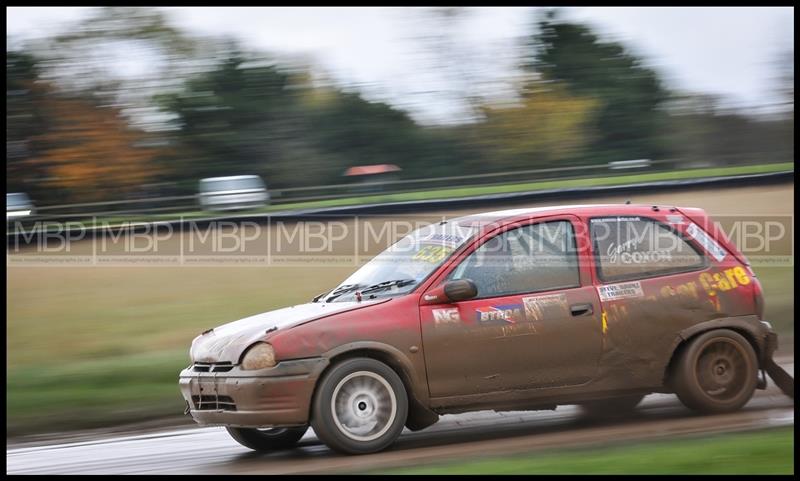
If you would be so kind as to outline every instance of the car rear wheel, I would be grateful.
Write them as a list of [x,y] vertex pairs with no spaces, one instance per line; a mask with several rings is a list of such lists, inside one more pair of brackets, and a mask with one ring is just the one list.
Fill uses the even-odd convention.
[[683,404],[691,409],[705,413],[722,413],[738,410],[748,402],[753,394],[757,384],[758,363],[755,351],[747,340],[741,335],[731,330],[721,329],[704,333],[690,341],[677,360],[673,376],[673,388]]
[[631,413],[641,401],[644,397],[643,393],[642,394],[629,395],[605,399],[595,400],[581,403],[581,410],[586,417],[593,419],[610,419],[622,417]]
[[303,436],[307,430],[309,426],[302,426],[299,427],[263,429],[257,428],[246,428],[228,427],[226,428],[231,437],[242,445],[253,450],[261,452],[267,452],[293,448]]
[[406,421],[408,410],[407,394],[402,381],[392,368],[376,360],[367,358],[358,358],[345,361],[332,367],[324,376],[318,385],[312,407],[312,426],[319,439],[334,450],[350,454],[361,454],[379,451],[393,443],[400,434]]

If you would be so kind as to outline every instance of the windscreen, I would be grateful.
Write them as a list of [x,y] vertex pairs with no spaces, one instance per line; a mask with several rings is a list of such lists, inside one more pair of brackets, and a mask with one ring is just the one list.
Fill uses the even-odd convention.
[[414,231],[368,262],[323,298],[325,302],[344,301],[352,301],[358,291],[365,299],[400,295],[411,291],[475,234],[476,228],[446,222],[428,226]]
[[256,177],[246,177],[248,178],[232,179],[224,179],[205,181],[201,182],[201,190],[205,192],[215,192],[240,190],[263,189],[264,185],[260,179]]

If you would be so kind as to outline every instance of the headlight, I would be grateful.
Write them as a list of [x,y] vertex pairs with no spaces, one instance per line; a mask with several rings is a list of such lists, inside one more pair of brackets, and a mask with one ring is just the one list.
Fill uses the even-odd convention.
[[268,368],[276,365],[274,350],[270,344],[259,342],[250,347],[246,352],[242,359],[241,365],[241,369],[246,370],[255,370]]

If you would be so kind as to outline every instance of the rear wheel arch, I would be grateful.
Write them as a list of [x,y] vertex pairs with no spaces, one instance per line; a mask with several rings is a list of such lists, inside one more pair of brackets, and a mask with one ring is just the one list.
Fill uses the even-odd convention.
[[688,340],[685,347],[676,358],[670,378],[670,387],[687,408],[704,413],[724,413],[736,411],[744,406],[751,398],[758,385],[758,376],[759,362],[757,353],[745,335],[733,329],[719,328],[704,331]]
[[670,358],[664,372],[663,381],[665,386],[670,386],[671,379],[673,374],[675,365],[685,349],[691,342],[699,336],[707,332],[720,329],[725,329],[733,331],[741,335],[751,346],[756,354],[757,359],[760,367],[763,366],[764,359],[763,359],[766,349],[763,340],[759,341],[759,335],[756,327],[752,325],[750,319],[734,318],[727,318],[704,322],[692,326],[680,332],[673,342]]

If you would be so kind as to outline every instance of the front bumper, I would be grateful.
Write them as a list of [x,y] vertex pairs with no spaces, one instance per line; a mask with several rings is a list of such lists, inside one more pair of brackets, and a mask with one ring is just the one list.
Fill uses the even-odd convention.
[[275,367],[256,371],[242,371],[238,365],[225,372],[198,372],[193,365],[182,371],[179,377],[180,389],[188,408],[188,412],[197,423],[204,425],[221,425],[243,427],[282,427],[304,425],[308,423],[310,405],[316,381],[329,362],[324,358],[305,359],[279,362]]

